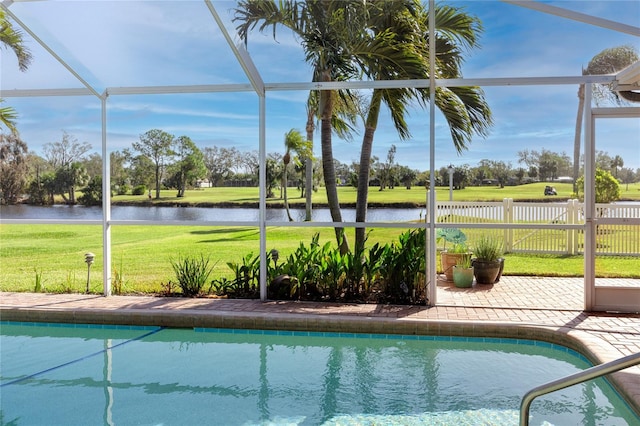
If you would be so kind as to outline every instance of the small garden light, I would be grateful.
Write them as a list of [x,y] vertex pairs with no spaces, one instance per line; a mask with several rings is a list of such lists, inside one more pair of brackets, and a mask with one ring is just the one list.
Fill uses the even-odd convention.
[[87,280],[86,289],[86,293],[89,293],[90,275],[90,268],[94,261],[95,256],[94,253],[88,252],[84,254],[85,258],[85,263],[87,263],[88,267]]

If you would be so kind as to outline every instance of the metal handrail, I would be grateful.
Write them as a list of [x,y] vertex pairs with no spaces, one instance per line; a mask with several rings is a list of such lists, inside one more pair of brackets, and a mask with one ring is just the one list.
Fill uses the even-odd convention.
[[536,387],[526,393],[522,399],[520,409],[520,426],[529,426],[529,411],[531,404],[536,397],[543,395],[590,380],[636,365],[640,365],[640,353],[624,356],[619,359],[586,369],[582,371],[547,383]]

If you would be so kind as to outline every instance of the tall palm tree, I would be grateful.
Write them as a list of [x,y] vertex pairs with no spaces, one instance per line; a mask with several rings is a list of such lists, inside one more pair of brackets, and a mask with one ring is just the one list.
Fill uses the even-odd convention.
[[[372,31],[368,32],[370,36],[368,49],[362,49],[364,54],[359,58],[362,68],[369,78],[376,80],[411,79],[429,79],[428,58],[428,15],[419,1],[403,1],[370,3],[369,13]],[[359,170],[356,209],[356,221],[362,222],[366,220],[369,180],[373,141],[382,104],[387,106],[400,139],[408,139],[410,134],[405,118],[408,105],[415,99],[425,105],[429,97],[429,90],[396,89],[373,89],[365,121],[365,132],[363,136]],[[465,149],[474,133],[484,136],[491,123],[491,114],[481,89],[476,87],[438,88],[436,92],[436,105],[445,117],[449,125],[454,145],[459,152]],[[439,6],[436,10],[436,73],[438,78],[461,78],[460,68],[463,58],[463,48],[470,49],[477,45],[477,34],[482,30],[479,21],[458,9],[447,6]],[[363,247],[365,240],[365,228],[356,228],[356,246]],[[375,56],[369,52],[377,52]],[[385,56],[381,61],[382,52]]]
[[[636,50],[633,46],[617,46],[619,47],[609,48],[602,51],[591,59],[586,69],[581,70],[583,75],[598,75],[615,73],[638,61],[638,54]],[[579,100],[576,121],[574,143],[573,174],[573,184],[574,194],[578,192],[577,183],[580,168],[579,165],[581,142],[581,135],[584,104],[584,98],[585,84],[580,84],[578,91],[578,96]],[[608,86],[596,85],[594,95],[596,103],[601,99],[607,98],[619,104],[623,103],[625,99],[628,100],[634,100],[634,92],[629,92],[625,95],[614,91]]]
[[[241,0],[235,11],[234,22],[240,22],[237,28],[240,36],[246,43],[248,39],[248,32],[257,26],[261,32],[270,27],[275,38],[277,26],[283,26],[291,30],[300,40],[306,55],[306,59],[314,68],[313,81],[328,82],[344,79],[357,74],[357,70],[353,63],[350,45],[351,35],[365,30],[366,10],[366,3],[359,0],[313,0],[301,1]],[[321,118],[321,151],[325,187],[329,208],[333,222],[342,222],[332,147],[332,123],[336,98],[336,90],[321,90],[319,94],[318,111]],[[336,237],[344,254],[348,251],[348,243],[342,227],[335,227]]]
[[[12,50],[15,54],[18,60],[19,69],[23,72],[27,70],[32,58],[32,53],[24,46],[23,35],[21,31],[14,28],[12,24],[7,18],[4,10],[0,7],[0,46]],[[14,109],[10,107],[0,107],[0,122],[4,125],[13,133],[18,132],[15,123],[17,115]],[[0,97],[0,103],[5,102]]]

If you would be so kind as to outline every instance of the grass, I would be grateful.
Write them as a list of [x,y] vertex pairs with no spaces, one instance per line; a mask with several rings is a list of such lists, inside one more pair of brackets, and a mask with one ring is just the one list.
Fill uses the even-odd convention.
[[[462,190],[453,190],[453,200],[458,201],[501,201],[505,198],[511,198],[515,201],[545,201],[564,200],[572,198],[572,185],[563,183],[553,184],[558,192],[558,196],[543,196],[546,182],[515,186],[508,186],[501,188],[494,186],[468,187]],[[199,205],[227,203],[257,205],[259,200],[257,187],[244,188],[222,187],[220,188],[207,188],[187,191],[185,197],[179,198],[175,196],[176,190],[162,190],[160,199],[150,201],[155,205],[183,203],[195,206]],[[398,187],[381,191],[376,187],[371,187],[369,193],[369,204],[374,205],[387,205],[403,203],[410,203],[422,206],[426,204],[427,190],[421,187],[414,187],[408,190],[404,187]],[[348,186],[339,187],[339,197],[341,205],[355,205],[356,199],[356,188]],[[640,201],[640,182],[628,185],[622,185],[622,199]],[[150,203],[147,194],[138,196],[128,195],[120,195],[112,197],[112,203]],[[290,204],[296,206],[304,206],[305,200],[296,189],[292,188],[288,190]],[[322,188],[313,194],[313,204],[318,205],[327,205],[326,192]],[[440,201],[445,201],[449,199],[449,192],[448,187],[437,187],[436,192],[436,198]],[[282,204],[282,198],[267,199],[267,204]]]
[[[114,226],[112,230],[112,277],[119,273],[124,293],[159,293],[169,280],[176,281],[170,260],[182,255],[209,256],[214,267],[210,278],[231,277],[231,271],[226,264],[231,261],[240,261],[247,253],[259,253],[259,229],[250,227],[143,226]],[[91,251],[97,255],[91,270],[90,291],[96,293],[102,292],[102,231],[100,226],[86,225],[16,225],[0,224],[0,291],[34,291],[38,279],[43,292],[85,292],[88,265],[84,264],[84,253]],[[583,276],[583,256],[562,256],[519,254],[506,254],[505,275],[554,276]],[[331,228],[295,228],[267,227],[267,250],[278,249],[282,258],[295,250],[301,242],[308,244],[315,233],[320,233],[320,243],[336,241]],[[640,278],[640,263],[636,257],[602,257],[596,258],[596,272],[599,277]],[[374,228],[370,234],[368,243],[395,241],[403,229]],[[353,242],[353,232],[348,232],[348,236]]]
[[[170,260],[179,256],[209,256],[214,267],[211,278],[231,277],[227,262],[237,262],[249,253],[259,254],[259,229],[251,227],[141,226],[113,226],[112,231],[112,276],[124,293],[158,293],[171,280],[176,281]],[[0,291],[33,291],[37,288],[49,292],[85,292],[88,266],[84,263],[84,253],[91,251],[97,255],[91,268],[90,291],[98,293],[102,291],[102,227],[90,225],[14,225],[0,224]],[[505,274],[532,276],[584,276],[584,256],[506,254]],[[457,201],[499,201],[505,198],[517,200],[538,201],[564,200],[571,197],[572,186],[568,184],[554,184],[560,195],[551,197],[542,196],[545,182],[512,187],[472,187],[455,191],[453,197]],[[175,191],[161,191],[161,200],[151,200],[154,205],[184,203],[191,205],[225,203],[258,205],[258,188],[225,188],[190,190],[184,198],[175,198]],[[315,233],[320,233],[320,243],[335,242],[334,230],[326,228],[287,228],[269,227],[267,231],[267,250],[278,249],[282,258],[294,251],[301,242],[308,244]],[[423,188],[411,188],[397,187],[392,190],[370,189],[369,200],[372,205],[414,204],[425,205],[427,191]],[[640,278],[640,263],[636,257],[603,257],[596,258],[596,273],[598,277]],[[395,241],[403,229],[372,228],[368,243]],[[356,190],[351,187],[339,187],[340,203],[345,206],[355,204]],[[640,183],[622,186],[624,200],[640,200]],[[146,194],[142,196],[113,196],[114,202],[147,204],[149,200]],[[326,204],[326,193],[322,189],[313,194],[315,206]],[[436,188],[437,199],[443,201],[449,198],[448,188]],[[292,189],[291,205],[304,205],[304,200]],[[268,202],[277,205],[281,199],[273,199]],[[347,235],[353,242],[353,230]]]

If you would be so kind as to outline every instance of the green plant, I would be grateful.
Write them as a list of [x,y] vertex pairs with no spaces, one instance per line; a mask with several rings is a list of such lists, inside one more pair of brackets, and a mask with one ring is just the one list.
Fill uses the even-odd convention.
[[478,239],[475,245],[474,254],[478,260],[489,261],[495,261],[499,259],[502,255],[502,241],[497,237],[493,235],[487,234],[482,234]]
[[455,243],[452,247],[452,248],[448,250],[449,253],[462,254],[468,253],[469,252],[469,248],[467,244],[463,242],[464,243]]
[[123,293],[124,285],[124,280],[122,260],[122,255],[121,257],[119,267],[114,268],[113,272],[112,285],[112,290],[113,294],[120,295]]
[[37,269],[38,268],[34,268],[35,275],[35,279],[34,292],[38,293],[42,291],[42,271]]
[[[595,174],[595,203],[608,203],[620,199],[621,195],[621,188],[617,179],[608,171],[596,167]],[[581,175],[576,182],[576,187],[579,193],[575,194],[582,202],[584,199],[584,175]]]
[[144,195],[146,191],[146,186],[144,185],[136,185],[132,190],[132,195],[135,196],[140,195]]
[[405,232],[399,236],[397,242],[392,242],[386,251],[380,270],[382,280],[384,284],[383,293],[384,301],[390,303],[412,304],[424,302],[426,295],[424,285],[424,280],[426,267],[425,254],[425,243],[426,233],[424,229],[419,229]]
[[209,266],[210,260],[208,256],[206,259],[202,253],[199,257],[190,257],[186,256],[170,260],[178,282],[178,284],[182,291],[183,295],[191,297],[198,296],[201,292],[203,287],[208,280],[214,266]]
[[472,267],[472,263],[471,254],[465,254],[459,258],[456,262],[456,266],[462,268],[470,268]]
[[65,293],[71,293],[75,292],[75,272],[71,271],[67,272],[66,280],[63,284],[62,291],[60,292]]
[[438,228],[436,232],[436,243],[443,243],[443,250],[446,250],[446,246],[447,242],[453,244],[454,246],[458,245],[465,244],[467,239],[466,235],[460,229],[456,228]]
[[253,253],[249,253],[242,259],[242,263],[232,262],[227,262],[227,266],[233,271],[235,278],[225,283],[223,287],[232,292],[234,297],[245,298],[256,298],[259,294],[258,286],[259,282],[259,271],[260,267],[259,256],[253,256]]

